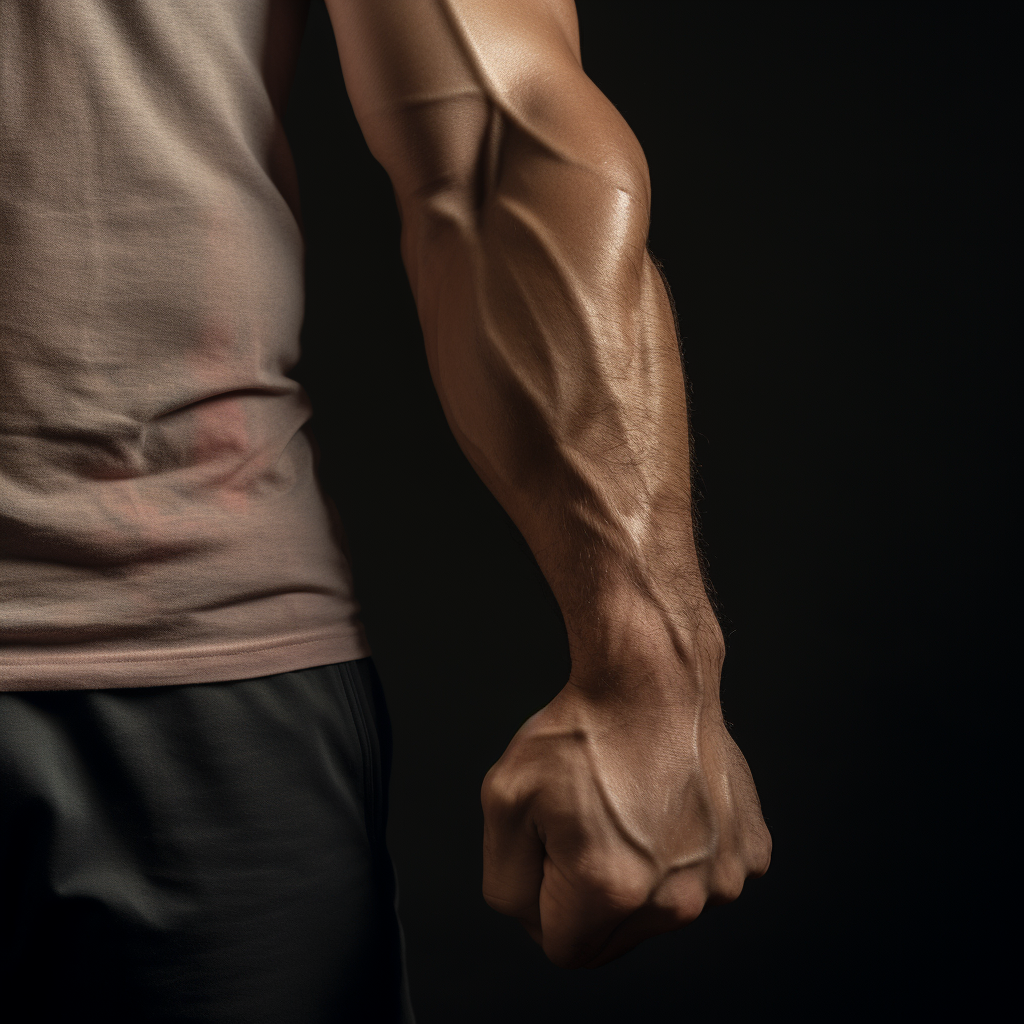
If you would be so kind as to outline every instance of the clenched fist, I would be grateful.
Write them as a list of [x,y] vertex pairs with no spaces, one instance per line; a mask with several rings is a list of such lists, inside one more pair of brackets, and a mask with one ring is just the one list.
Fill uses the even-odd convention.
[[568,968],[600,966],[622,954],[646,938],[690,923],[707,904],[734,901],[748,877],[762,875],[770,865],[771,841],[748,765],[725,727],[718,699],[718,665],[644,660],[633,669],[571,677],[564,690],[525,723],[483,781],[484,839],[484,898],[495,910],[519,918],[553,963]]

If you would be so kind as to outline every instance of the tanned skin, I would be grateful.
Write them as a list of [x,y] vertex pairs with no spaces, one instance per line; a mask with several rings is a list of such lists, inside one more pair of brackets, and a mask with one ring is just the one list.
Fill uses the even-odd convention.
[[672,310],[664,283],[647,249],[651,187],[644,153],[628,125],[582,70],[577,17],[573,0],[327,0],[349,95],[369,148],[391,177],[402,220],[401,251],[422,324],[429,366],[448,424],[469,461],[525,537],[562,610],[570,645],[571,673],[563,690],[525,723],[484,779],[484,897],[495,910],[519,918],[553,963],[569,968],[600,966],[653,935],[686,925],[708,904],[735,900],[747,878],[767,871],[772,848],[749,767],[722,720],[719,689],[725,642],[703,585],[693,531],[685,386]]

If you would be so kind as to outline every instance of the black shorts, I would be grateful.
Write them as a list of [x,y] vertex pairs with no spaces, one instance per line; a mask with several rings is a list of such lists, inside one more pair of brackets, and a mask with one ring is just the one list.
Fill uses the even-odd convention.
[[84,1014],[111,1024],[326,1024],[330,1022],[412,1023],[392,864],[385,845],[391,726],[372,657],[249,680],[219,683],[91,690],[0,693],[0,1015],[12,1024],[75,1020]]

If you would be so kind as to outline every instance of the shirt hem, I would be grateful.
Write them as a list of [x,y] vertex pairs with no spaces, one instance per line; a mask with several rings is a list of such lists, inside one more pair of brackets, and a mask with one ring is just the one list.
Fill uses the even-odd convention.
[[231,648],[205,649],[199,646],[163,652],[71,652],[49,655],[44,659],[0,657],[0,693],[45,690],[81,690],[239,681],[368,657],[372,654],[365,631],[359,629],[348,633],[287,638],[273,643],[237,645]]

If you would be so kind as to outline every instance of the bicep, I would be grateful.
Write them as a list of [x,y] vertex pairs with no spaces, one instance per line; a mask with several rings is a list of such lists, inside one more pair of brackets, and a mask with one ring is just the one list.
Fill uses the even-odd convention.
[[349,97],[369,148],[390,176],[400,202],[475,181],[488,148],[502,145],[501,139],[514,134],[561,160],[619,167],[621,153],[629,153],[647,175],[637,142],[617,111],[585,75],[581,67],[576,9],[570,0],[327,0]]

